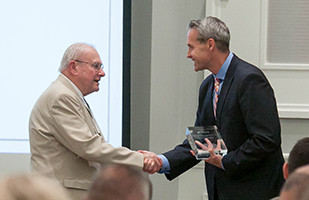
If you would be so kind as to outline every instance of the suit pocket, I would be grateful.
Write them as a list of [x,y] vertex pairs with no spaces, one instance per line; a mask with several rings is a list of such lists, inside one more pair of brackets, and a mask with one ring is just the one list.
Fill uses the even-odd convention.
[[92,182],[89,180],[84,180],[70,179],[72,180],[68,179],[65,179],[64,182],[64,186],[67,188],[79,189],[84,190],[88,190],[90,187]]

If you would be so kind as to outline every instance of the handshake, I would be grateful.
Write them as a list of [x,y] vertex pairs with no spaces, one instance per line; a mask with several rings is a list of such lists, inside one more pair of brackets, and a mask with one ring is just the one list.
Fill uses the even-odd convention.
[[147,151],[141,150],[138,151],[138,152],[143,154],[144,156],[144,164],[143,171],[148,173],[151,174],[155,173],[156,172],[160,171],[161,168],[163,163],[162,162],[162,161],[155,153]]

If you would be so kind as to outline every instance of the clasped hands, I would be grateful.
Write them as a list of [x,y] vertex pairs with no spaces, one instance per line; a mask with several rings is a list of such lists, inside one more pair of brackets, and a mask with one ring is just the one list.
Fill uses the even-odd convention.
[[[222,150],[221,147],[221,141],[219,140],[217,140],[217,144],[215,148],[214,147],[214,146],[209,139],[205,138],[205,140],[207,144],[207,146],[198,141],[195,141],[195,143],[201,147],[203,151],[209,151],[210,155],[210,157],[206,159],[204,159],[204,161],[217,167],[222,169],[222,165],[221,162],[223,157],[221,155],[217,155],[215,152],[215,151]],[[193,156],[195,156],[195,154],[192,150],[190,151]]]
[[146,172],[150,174],[152,174],[156,172],[160,171],[161,168],[163,163],[162,162],[162,161],[155,153],[143,150],[139,150],[138,152],[143,154],[144,156],[144,164],[143,171]]

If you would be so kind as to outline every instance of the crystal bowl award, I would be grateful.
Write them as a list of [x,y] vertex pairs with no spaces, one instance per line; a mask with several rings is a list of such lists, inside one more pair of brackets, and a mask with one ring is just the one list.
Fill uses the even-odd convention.
[[195,127],[187,127],[186,136],[190,145],[190,146],[194,153],[197,160],[199,160],[206,159],[210,157],[210,155],[209,151],[214,150],[215,154],[224,156],[223,155],[227,154],[227,148],[219,132],[218,131],[216,126],[197,126]]

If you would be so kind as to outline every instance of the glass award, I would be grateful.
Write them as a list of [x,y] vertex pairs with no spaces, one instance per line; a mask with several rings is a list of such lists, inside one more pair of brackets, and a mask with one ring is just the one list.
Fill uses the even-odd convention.
[[196,159],[200,160],[205,159],[210,157],[209,149],[213,149],[215,153],[215,154],[224,156],[223,155],[227,154],[227,148],[219,132],[218,131],[216,126],[197,126],[195,127],[187,127],[186,135],[191,148],[195,154]]

